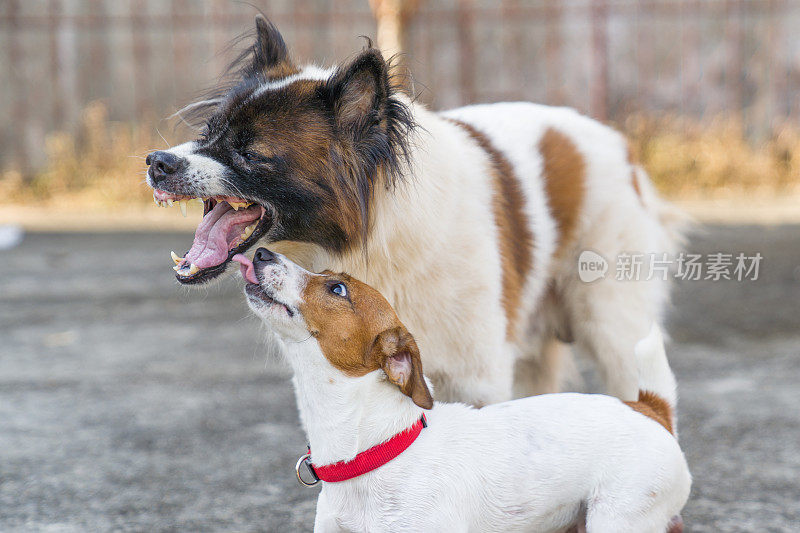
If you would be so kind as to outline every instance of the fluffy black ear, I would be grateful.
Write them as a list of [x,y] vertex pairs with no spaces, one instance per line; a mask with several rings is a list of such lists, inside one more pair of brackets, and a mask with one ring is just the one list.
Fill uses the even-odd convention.
[[356,135],[386,118],[386,110],[390,93],[390,84],[387,64],[378,49],[370,48],[361,53],[346,67],[341,69],[328,81],[326,85],[334,112],[337,126],[340,130],[349,130]]
[[256,32],[256,41],[253,48],[253,57],[252,70],[255,72],[263,72],[271,70],[281,65],[290,64],[288,50],[283,38],[277,28],[261,14],[255,16]]

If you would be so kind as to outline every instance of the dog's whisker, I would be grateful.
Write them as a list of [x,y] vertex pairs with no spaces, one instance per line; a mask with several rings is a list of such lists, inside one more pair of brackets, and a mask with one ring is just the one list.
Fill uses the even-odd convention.
[[159,129],[157,127],[156,130],[158,134],[167,146],[167,150],[171,148],[171,146],[170,144],[161,133]]

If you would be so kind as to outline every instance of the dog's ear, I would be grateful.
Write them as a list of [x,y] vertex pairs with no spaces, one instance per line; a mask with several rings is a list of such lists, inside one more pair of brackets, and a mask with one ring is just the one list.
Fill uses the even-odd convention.
[[383,370],[391,383],[395,384],[403,393],[411,398],[415,404],[425,409],[431,409],[433,405],[433,399],[423,376],[422,365],[418,348],[412,335],[403,327],[396,327],[385,330],[377,335],[372,345],[370,356]]
[[277,28],[261,14],[255,16],[256,34],[256,41],[253,47],[253,61],[251,69],[255,72],[267,72],[281,65],[290,64],[288,50],[283,38]]
[[368,48],[357,56],[347,67],[340,68],[325,85],[333,108],[337,127],[341,130],[348,131],[357,138],[368,130],[370,126],[380,122],[384,115],[390,91],[390,84],[387,64],[379,50],[372,48]]

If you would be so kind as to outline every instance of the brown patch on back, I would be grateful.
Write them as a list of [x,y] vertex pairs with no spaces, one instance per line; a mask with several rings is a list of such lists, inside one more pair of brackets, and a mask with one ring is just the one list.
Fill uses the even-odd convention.
[[548,128],[538,143],[538,149],[543,159],[543,174],[546,194],[551,212],[556,222],[558,233],[558,244],[555,256],[561,256],[567,246],[573,239],[577,226],[585,197],[585,163],[583,158],[572,141],[564,134],[552,128]]
[[666,400],[653,392],[640,390],[638,400],[634,402],[623,402],[636,411],[656,421],[664,427],[671,433],[674,434],[672,420],[672,408]]
[[519,312],[520,302],[527,275],[532,266],[533,237],[525,211],[523,194],[513,168],[502,152],[492,145],[488,137],[467,123],[452,119],[447,119],[465,130],[474,141],[486,152],[492,166],[493,206],[494,219],[498,229],[499,247],[502,271],[502,301],[507,320],[506,337],[510,339],[515,336],[515,327]]

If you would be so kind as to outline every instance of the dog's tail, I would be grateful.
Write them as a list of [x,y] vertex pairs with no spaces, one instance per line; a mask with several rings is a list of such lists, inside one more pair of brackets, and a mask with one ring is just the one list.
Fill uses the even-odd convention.
[[674,435],[675,411],[677,400],[677,388],[675,378],[670,368],[666,354],[662,334],[658,325],[654,324],[651,329],[650,333],[636,344],[635,349],[639,378],[639,396],[637,402],[625,402],[633,409],[657,421]]

